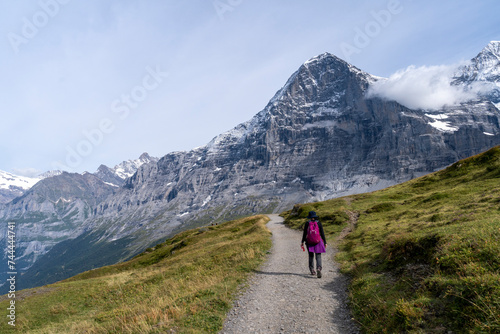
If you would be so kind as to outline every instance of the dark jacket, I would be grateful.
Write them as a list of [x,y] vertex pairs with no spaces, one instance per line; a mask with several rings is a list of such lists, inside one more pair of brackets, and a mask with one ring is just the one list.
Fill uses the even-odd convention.
[[[326,239],[323,228],[321,222],[317,221],[318,226],[320,233],[320,235],[325,245],[327,245]],[[307,245],[307,239],[306,241],[308,227],[309,225],[309,221],[305,223],[305,224],[303,232],[302,243],[304,243],[304,241]]]

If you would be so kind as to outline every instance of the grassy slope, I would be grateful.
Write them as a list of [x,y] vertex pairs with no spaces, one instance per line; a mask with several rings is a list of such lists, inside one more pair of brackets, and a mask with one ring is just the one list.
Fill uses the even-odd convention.
[[297,206],[284,216],[292,227],[300,228],[309,209],[317,211],[331,237],[357,217],[357,224],[353,231],[340,242],[340,251],[336,258],[342,265],[342,270],[352,276],[350,287],[351,305],[356,318],[367,333],[393,333],[397,332],[420,333],[446,333],[450,330],[456,333],[500,333],[500,147],[495,147],[487,152],[458,162],[446,169],[396,186],[372,193],[346,197],[323,202]]
[[[179,333],[216,332],[222,328],[223,321],[238,287],[245,279],[262,261],[271,245],[270,233],[264,225],[269,219],[263,215],[233,221],[218,225],[186,231],[126,262],[86,272],[52,285],[18,292],[16,298],[17,330],[24,333],[165,333],[172,329]],[[1,321],[0,332],[9,332],[7,321]],[[4,296],[0,308],[6,310],[8,303]]]

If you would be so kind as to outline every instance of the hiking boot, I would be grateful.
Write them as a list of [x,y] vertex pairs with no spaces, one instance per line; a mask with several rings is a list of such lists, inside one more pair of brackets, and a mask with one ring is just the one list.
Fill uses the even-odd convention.
[[317,271],[317,278],[321,278],[322,277],[321,268],[318,268]]
[[316,271],[312,268],[310,268],[311,275],[316,275]]

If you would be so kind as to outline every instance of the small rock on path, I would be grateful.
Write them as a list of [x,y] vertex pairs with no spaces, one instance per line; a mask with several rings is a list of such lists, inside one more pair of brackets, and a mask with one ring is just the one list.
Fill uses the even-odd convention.
[[337,265],[333,260],[333,251],[329,245],[326,254],[322,255],[323,265],[323,277],[319,279],[309,274],[307,252],[303,252],[300,247],[302,233],[286,227],[283,223],[283,218],[277,215],[269,215],[271,221],[266,225],[272,233],[273,246],[267,261],[250,280],[249,287],[235,303],[226,320],[221,334],[240,333],[360,333],[359,329],[352,320],[351,314],[347,306],[347,278],[340,273]]

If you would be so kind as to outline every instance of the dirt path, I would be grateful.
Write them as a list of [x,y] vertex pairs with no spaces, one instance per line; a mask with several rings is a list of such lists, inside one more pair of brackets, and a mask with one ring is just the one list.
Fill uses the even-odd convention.
[[359,330],[352,320],[347,306],[347,278],[340,274],[336,265],[333,261],[333,251],[331,247],[327,247],[327,255],[323,254],[323,277],[319,279],[309,274],[307,253],[300,250],[301,232],[292,230],[284,226],[282,218],[277,215],[268,215],[272,219],[267,225],[273,234],[273,247],[268,260],[252,278],[248,289],[239,299],[229,314],[223,329],[220,333],[226,334],[233,333],[359,333]]

